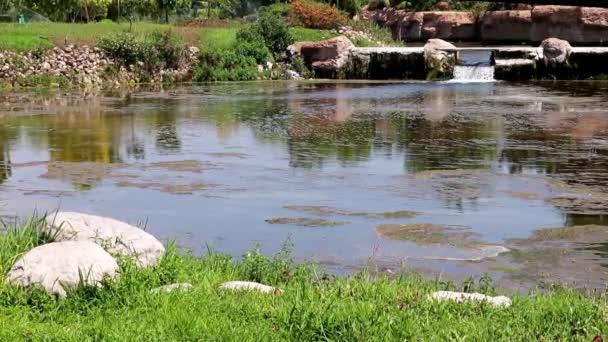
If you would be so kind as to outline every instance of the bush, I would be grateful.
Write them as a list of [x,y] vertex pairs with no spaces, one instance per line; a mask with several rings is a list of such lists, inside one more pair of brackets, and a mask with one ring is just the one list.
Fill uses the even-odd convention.
[[176,69],[182,64],[186,54],[186,49],[184,44],[169,31],[155,31],[146,36],[138,36],[132,33],[122,32],[101,38],[98,42],[98,46],[110,57],[117,61],[121,64],[127,66],[143,63],[144,67],[149,71],[159,70],[165,68],[169,68]]
[[317,3],[305,0],[296,0],[290,4],[290,19],[292,25],[299,25],[307,28],[324,29],[334,29],[346,23],[347,19],[346,16],[337,9],[327,4]]
[[175,69],[179,68],[182,65],[186,55],[186,48],[182,41],[173,35],[171,31],[154,31],[146,38],[145,49],[149,54],[155,54],[157,58],[156,59],[162,64],[161,67]]
[[226,50],[201,53],[198,64],[194,70],[193,75],[193,80],[198,82],[213,81],[238,81],[255,80],[258,76],[257,64],[254,57],[241,54],[235,49],[228,49]]
[[104,37],[103,37],[98,41],[97,46],[103,50],[108,56],[124,65],[136,64],[139,61],[143,61],[146,55],[144,44],[132,33],[121,32],[116,34]]
[[281,17],[274,14],[274,12],[267,8],[261,8],[258,14],[257,20],[250,26],[240,30],[237,34],[237,41],[253,43],[262,41],[269,51],[276,56],[282,54],[293,41],[286,21]]
[[268,49],[262,41],[240,41],[235,48],[235,51],[239,54],[243,56],[248,56],[254,58],[257,64],[262,64],[266,62],[270,57],[270,53]]

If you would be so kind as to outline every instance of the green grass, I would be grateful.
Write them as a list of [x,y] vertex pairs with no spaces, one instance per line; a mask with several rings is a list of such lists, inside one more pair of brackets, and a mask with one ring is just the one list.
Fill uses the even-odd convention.
[[[48,48],[56,45],[73,44],[83,44],[94,45],[98,38],[112,33],[129,30],[129,24],[105,21],[98,23],[83,24],[75,23],[31,23],[23,25],[8,23],[0,23],[0,49],[16,51],[27,51],[42,48]],[[215,50],[226,49],[236,42],[236,34],[243,25],[236,21],[227,27],[205,27],[201,28],[191,27],[179,27],[161,24],[138,22],[133,24],[132,30],[135,32],[144,33],[156,30],[171,30],[191,44],[197,45],[204,49]],[[296,41],[317,41],[331,38],[337,35],[333,30],[318,30],[295,27],[291,27],[290,31]]]
[[[69,291],[66,300],[57,300],[38,289],[22,289],[0,284],[0,341],[27,340],[66,341],[98,340],[111,341],[150,341],[232,340],[237,341],[299,340],[382,341],[405,340],[473,340],[481,341],[514,340],[576,340],[587,341],[608,331],[608,308],[605,296],[587,297],[575,291],[561,288],[546,293],[515,297],[511,309],[497,309],[484,304],[435,303],[426,298],[433,290],[446,288],[446,283],[426,281],[415,275],[405,274],[392,279],[368,272],[363,272],[347,277],[330,277],[309,264],[293,265],[288,256],[288,248],[273,258],[265,257],[255,250],[245,255],[242,262],[235,262],[228,256],[212,252],[199,257],[170,245],[159,266],[153,269],[137,270],[129,260],[122,260],[119,280],[106,282],[103,288],[82,287]],[[0,266],[4,274],[20,255],[33,247],[50,240],[39,231],[40,220],[32,219],[20,229],[13,228],[0,237]],[[222,291],[217,288],[221,283],[230,280],[254,280],[281,287],[283,295]],[[195,286],[191,291],[154,294],[149,289],[174,282],[190,282]]]
[[[129,24],[106,21],[98,23],[83,24],[75,23],[31,23],[23,25],[8,23],[0,23],[0,49],[4,49],[16,51],[26,51],[35,49],[52,47],[53,45],[74,44],[94,44],[99,37],[116,32],[129,30]],[[192,28],[178,27],[162,24],[157,24],[151,23],[139,22],[133,24],[132,31],[143,33],[161,29],[162,30],[171,29],[187,41],[195,43],[198,39],[198,28]]]
[[298,27],[291,27],[290,32],[294,39],[294,41],[319,41],[329,39],[337,36],[338,35],[335,31],[331,30],[323,30],[313,29]]
[[204,50],[212,51],[223,50],[228,49],[236,43],[236,35],[240,28],[241,27],[236,27],[214,28],[204,28],[200,30],[199,46]]

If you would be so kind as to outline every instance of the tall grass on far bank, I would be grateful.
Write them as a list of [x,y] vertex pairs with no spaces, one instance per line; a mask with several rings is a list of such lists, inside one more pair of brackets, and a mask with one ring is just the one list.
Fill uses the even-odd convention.
[[[515,297],[511,309],[497,309],[485,304],[434,303],[426,298],[431,291],[449,286],[443,283],[426,281],[417,276],[405,273],[391,279],[383,275],[362,272],[346,277],[329,276],[311,264],[295,265],[289,257],[289,245],[273,258],[265,257],[256,248],[245,254],[241,262],[236,262],[229,256],[211,251],[200,257],[170,244],[164,257],[156,268],[137,270],[129,260],[121,260],[119,280],[106,282],[103,288],[83,287],[71,290],[65,300],[58,300],[37,289],[13,288],[2,282],[0,288],[0,340],[52,340],[71,341],[94,340],[118,341],[165,340],[240,340],[249,341],[272,340],[339,340],[343,341],[434,340],[589,340],[608,331],[608,308],[605,296],[587,297],[573,290],[557,288],[545,294],[536,293]],[[0,265],[4,274],[19,256],[31,248],[47,241],[49,237],[40,233],[41,219],[32,219],[22,226],[10,228],[0,236]],[[217,288],[222,282],[230,280],[253,280],[280,287],[283,295],[222,291]],[[194,286],[191,291],[153,294],[151,288],[175,282],[190,282]],[[467,289],[480,290],[468,284]]]
[[[0,49],[19,51],[26,51],[43,48],[48,48],[57,45],[63,46],[65,44],[94,45],[98,38],[102,36],[106,36],[115,33],[129,31],[129,23],[117,23],[109,21],[101,21],[103,22],[85,24],[81,23],[58,23],[52,22],[28,23],[23,25],[10,23],[0,23]],[[143,22],[135,22],[132,27],[132,31],[136,33],[148,33],[160,30],[172,30],[183,39],[189,43],[194,44],[198,41],[199,29],[190,27],[178,27],[169,25]]]

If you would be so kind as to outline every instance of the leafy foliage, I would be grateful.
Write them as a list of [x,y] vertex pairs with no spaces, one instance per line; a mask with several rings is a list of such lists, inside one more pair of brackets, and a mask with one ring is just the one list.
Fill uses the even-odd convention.
[[248,27],[244,28],[237,33],[237,41],[246,42],[253,42],[260,41],[264,43],[270,52],[276,55],[282,54],[286,50],[287,46],[293,43],[293,39],[290,33],[286,21],[282,17],[274,15],[272,11],[266,8],[261,8],[258,14],[257,19],[254,23]]
[[334,29],[346,23],[347,19],[345,15],[338,10],[338,9],[327,4],[313,2],[306,0],[294,0],[290,5],[290,20],[293,25],[299,25],[307,28],[324,29]]
[[150,75],[162,69],[166,68],[177,69],[183,63],[186,53],[185,45],[175,36],[169,31],[153,31],[151,33],[141,36],[128,32],[122,32],[101,38],[98,42],[98,46],[105,51],[107,55],[118,61],[125,66],[136,65],[140,65],[142,70]]

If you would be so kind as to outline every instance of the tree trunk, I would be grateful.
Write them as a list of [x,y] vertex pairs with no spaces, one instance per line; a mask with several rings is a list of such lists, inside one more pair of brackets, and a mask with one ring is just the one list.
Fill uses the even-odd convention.
[[165,9],[165,21],[168,25],[169,21],[169,10],[167,6]]

